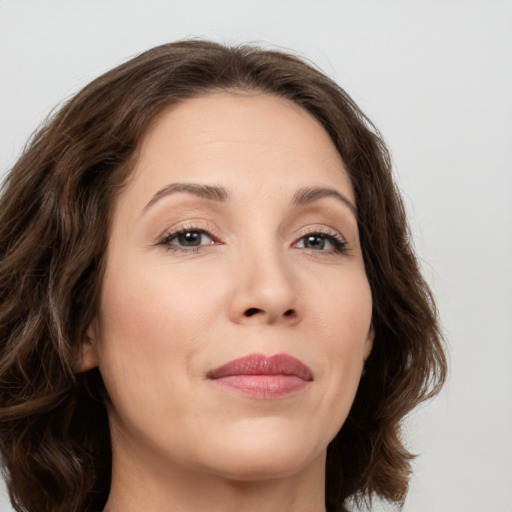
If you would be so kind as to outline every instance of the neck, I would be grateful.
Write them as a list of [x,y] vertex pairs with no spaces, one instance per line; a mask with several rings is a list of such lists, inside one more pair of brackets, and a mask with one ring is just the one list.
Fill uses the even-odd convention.
[[195,468],[186,468],[167,462],[148,461],[134,453],[124,453],[118,458],[114,450],[111,491],[104,512],[183,512],[258,512],[325,512],[324,496],[325,476],[325,454],[298,472],[264,478],[242,480]]

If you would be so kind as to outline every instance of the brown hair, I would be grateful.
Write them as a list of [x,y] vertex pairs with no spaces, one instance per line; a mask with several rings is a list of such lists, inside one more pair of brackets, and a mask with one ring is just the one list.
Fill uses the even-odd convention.
[[290,54],[248,46],[228,47],[208,41],[192,40],[158,46],[115,68],[86,86],[39,130],[5,180],[0,206],[0,451],[11,500],[16,511],[67,512],[101,510],[107,498],[110,484],[111,450],[104,389],[97,369],[80,375],[74,371],[84,331],[96,313],[112,210],[117,193],[132,169],[137,147],[150,122],[167,106],[213,90],[253,90],[287,98],[304,108],[323,124],[342,157],[354,187],[363,255],[373,298],[374,347],[348,419],[327,449],[326,506],[331,511],[345,510],[347,499],[364,500],[376,495],[400,504],[406,496],[411,457],[400,438],[400,422],[409,411],[439,390],[446,376],[446,363],[433,298],[420,273],[411,245],[403,205],[392,179],[389,155],[377,130],[340,87],[309,64]]

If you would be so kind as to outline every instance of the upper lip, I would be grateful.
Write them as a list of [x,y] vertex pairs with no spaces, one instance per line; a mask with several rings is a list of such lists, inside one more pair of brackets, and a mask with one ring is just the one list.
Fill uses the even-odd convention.
[[209,371],[206,376],[208,379],[217,379],[225,377],[240,375],[276,375],[295,376],[307,381],[313,381],[313,373],[309,367],[294,357],[284,353],[280,353],[271,356],[267,356],[263,354],[253,354],[233,360],[219,367]]

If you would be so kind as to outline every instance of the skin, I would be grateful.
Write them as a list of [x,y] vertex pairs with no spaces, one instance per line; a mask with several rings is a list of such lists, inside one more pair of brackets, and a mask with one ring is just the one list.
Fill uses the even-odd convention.
[[[113,475],[111,492],[105,511],[190,512],[200,511],[323,512],[326,447],[346,419],[360,380],[363,363],[371,351],[373,340],[371,325],[372,300],[359,243],[353,190],[340,156],[325,130],[312,116],[291,101],[257,93],[213,93],[188,100],[161,113],[146,134],[132,178],[120,194],[114,211],[98,318],[89,328],[83,346],[81,371],[98,365],[113,404],[109,408],[113,450]],[[277,398],[253,397],[215,385],[205,374],[231,360],[254,353],[270,355],[285,352],[305,363],[313,372],[313,380],[302,389]],[[228,198],[206,198],[189,191],[168,189],[177,182],[222,187]],[[314,187],[329,188],[341,195],[324,194],[301,205],[292,201],[300,190]],[[198,247],[182,246],[185,237],[195,237]],[[192,233],[179,238],[171,233],[181,230]],[[342,240],[340,248],[332,237]]]

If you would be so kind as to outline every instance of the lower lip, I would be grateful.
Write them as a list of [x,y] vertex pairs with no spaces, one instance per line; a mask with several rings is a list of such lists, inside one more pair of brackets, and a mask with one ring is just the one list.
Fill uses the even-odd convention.
[[283,397],[303,389],[310,383],[296,376],[282,375],[235,375],[210,380],[216,385],[224,389],[231,390],[253,398],[268,399],[273,399]]

